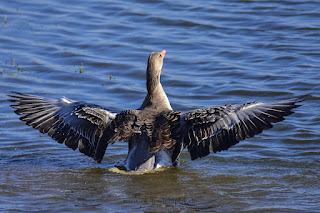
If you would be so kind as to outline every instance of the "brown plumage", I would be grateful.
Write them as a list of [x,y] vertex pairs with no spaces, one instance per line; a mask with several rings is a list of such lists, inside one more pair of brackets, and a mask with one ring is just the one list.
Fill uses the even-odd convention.
[[217,107],[211,107],[203,109],[197,109],[183,113],[173,110],[160,82],[160,78],[163,61],[166,51],[151,53],[148,59],[146,75],[147,87],[147,94],[141,106],[136,110],[128,110],[117,113],[113,113],[108,110],[97,105],[78,102],[65,98],[59,100],[45,98],[38,96],[14,92],[8,100],[16,104],[12,105],[18,115],[23,115],[20,119],[42,133],[46,133],[55,140],[73,149],[77,149],[84,154],[94,158],[97,162],[101,162],[108,144],[118,141],[127,141],[129,145],[128,156],[126,160],[125,168],[129,170],[148,170],[163,166],[177,165],[181,151],[187,147],[192,160],[206,156],[212,151],[216,152],[226,150],[240,141],[260,133],[264,130],[271,128],[273,123],[284,120],[284,116],[292,114],[292,109],[298,107],[296,103],[303,100],[297,98],[271,103],[255,102],[239,105],[228,105]]

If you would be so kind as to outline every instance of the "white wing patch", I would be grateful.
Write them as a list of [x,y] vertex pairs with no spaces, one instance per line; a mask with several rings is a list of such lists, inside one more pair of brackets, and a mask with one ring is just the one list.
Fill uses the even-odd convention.
[[264,104],[263,102],[256,102],[258,103],[249,104],[243,107],[242,110],[250,109],[251,108]]
[[63,97],[62,96],[61,101],[66,104],[70,104],[74,102],[76,102],[72,100],[65,97]]
[[83,111],[89,114],[94,115],[100,118],[101,119],[106,119],[106,117],[109,121],[110,119],[108,118],[115,119],[116,115],[116,113],[112,113],[106,110],[100,108],[84,107],[83,106]]

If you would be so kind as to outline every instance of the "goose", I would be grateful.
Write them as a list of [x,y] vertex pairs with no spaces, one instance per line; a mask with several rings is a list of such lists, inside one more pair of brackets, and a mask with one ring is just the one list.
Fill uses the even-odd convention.
[[65,97],[58,99],[53,99],[17,92],[8,95],[16,114],[21,115],[20,120],[61,143],[74,150],[78,149],[82,153],[94,159],[97,163],[101,163],[108,145],[120,141],[128,142],[128,154],[124,165],[120,168],[129,171],[143,171],[152,170],[164,166],[174,167],[179,165],[179,155],[186,148],[190,154],[192,160],[207,156],[211,151],[215,153],[227,149],[245,139],[250,138],[272,127],[274,123],[282,121],[284,117],[293,113],[292,109],[298,107],[297,103],[303,101],[303,98],[295,98],[267,103],[257,101],[243,104],[229,104],[222,106],[215,106],[183,112],[173,110],[160,81],[161,72],[166,51],[153,52],[149,55],[146,72],[146,83],[147,93],[141,106],[137,109],[131,109],[115,113],[98,105],[72,100]]

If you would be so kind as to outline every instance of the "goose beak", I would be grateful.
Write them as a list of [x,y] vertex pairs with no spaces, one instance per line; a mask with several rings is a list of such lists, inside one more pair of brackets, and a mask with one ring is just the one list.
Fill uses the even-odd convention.
[[160,52],[160,54],[164,59],[165,53],[166,55],[166,50],[164,50]]

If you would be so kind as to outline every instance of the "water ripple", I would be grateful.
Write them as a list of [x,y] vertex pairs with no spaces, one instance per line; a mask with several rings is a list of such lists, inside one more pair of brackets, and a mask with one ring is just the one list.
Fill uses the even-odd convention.
[[[18,210],[22,211],[45,210],[68,211],[72,210],[125,212],[129,210],[146,211],[202,211],[223,212],[238,211],[313,212],[318,210],[319,194],[313,187],[319,185],[320,175],[319,164],[320,80],[319,1],[288,1],[190,1],[141,0],[119,1],[110,0],[104,1],[28,1],[17,0],[0,2],[0,165],[2,169],[0,201],[0,211]],[[139,107],[145,95],[145,72],[149,52],[167,49],[161,81],[175,110],[185,111],[201,107],[253,101],[272,101],[310,94],[306,102],[284,121],[254,138],[241,142],[227,151],[215,154],[192,162],[186,151],[181,154],[181,167],[152,174],[130,176],[113,173],[107,170],[125,159],[128,144],[119,142],[108,148],[103,164],[97,165],[92,160],[57,143],[20,122],[6,100],[10,91],[26,92],[53,98],[65,96],[75,100],[81,100],[106,106],[114,111]]]

